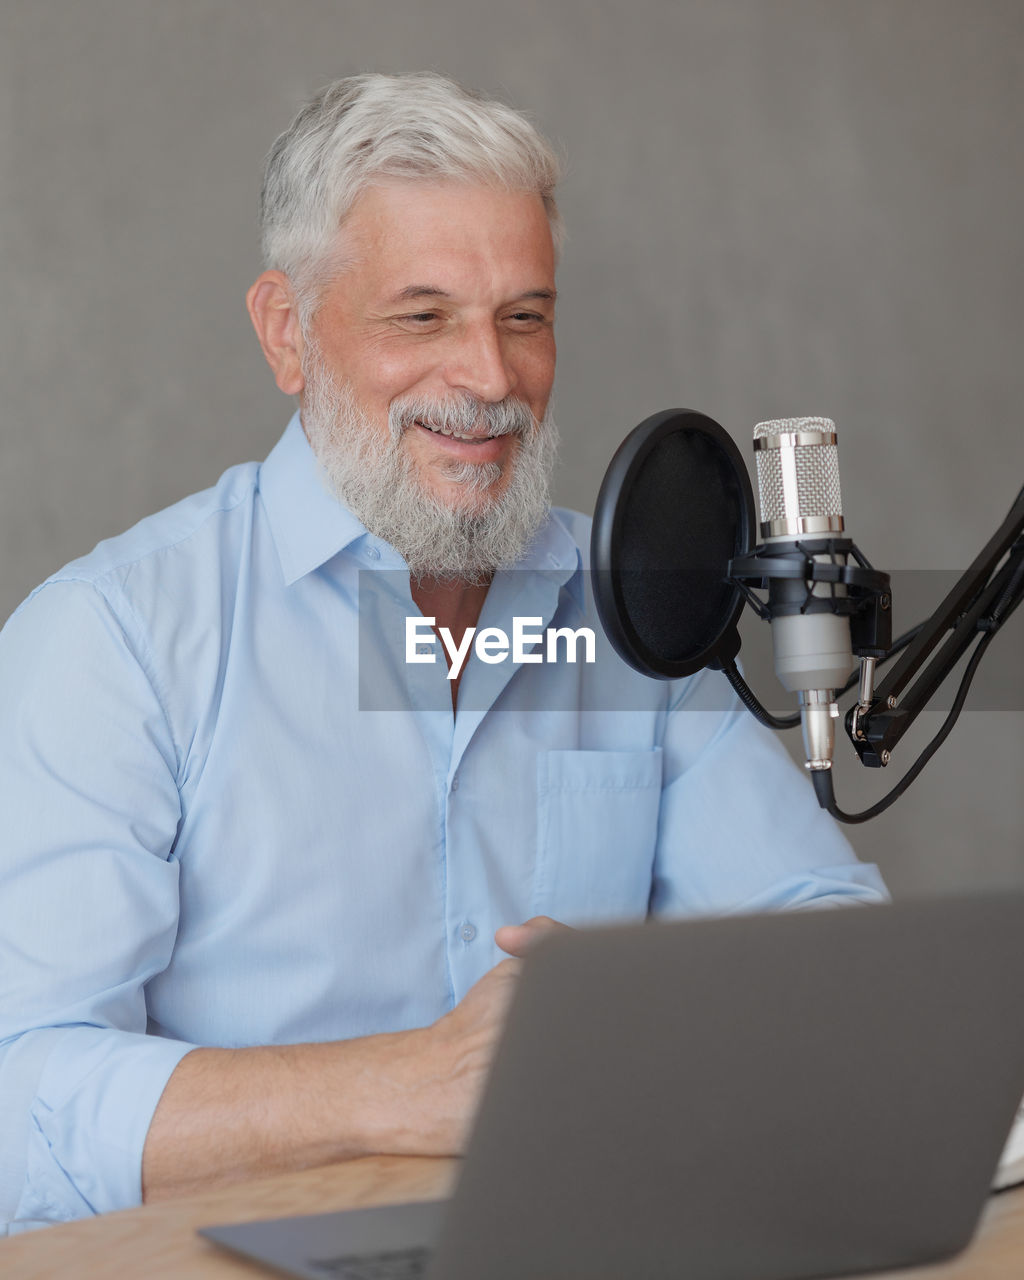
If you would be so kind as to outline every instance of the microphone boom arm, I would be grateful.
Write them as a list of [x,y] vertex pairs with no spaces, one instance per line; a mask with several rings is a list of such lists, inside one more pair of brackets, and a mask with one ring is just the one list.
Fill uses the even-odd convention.
[[[870,768],[888,765],[891,752],[979,634],[996,632],[1024,597],[1024,493],[1023,489],[1000,527],[923,626],[904,654],[880,684],[867,706],[853,707],[846,717],[847,731],[862,763]],[[993,578],[993,571],[1009,551],[1006,561]],[[931,656],[941,643],[938,654]]]

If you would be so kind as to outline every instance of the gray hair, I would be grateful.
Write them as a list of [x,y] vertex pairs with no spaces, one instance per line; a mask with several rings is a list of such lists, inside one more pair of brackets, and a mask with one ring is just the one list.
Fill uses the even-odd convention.
[[557,252],[565,235],[553,194],[561,170],[555,151],[522,114],[499,102],[486,99],[435,73],[399,75],[364,74],[337,80],[324,88],[303,108],[273,146],[267,158],[261,195],[262,242],[265,267],[284,271],[296,290],[303,329],[311,318],[321,291],[343,265],[338,253],[337,232],[360,192],[379,178],[476,181],[504,188],[537,192],[544,202]]

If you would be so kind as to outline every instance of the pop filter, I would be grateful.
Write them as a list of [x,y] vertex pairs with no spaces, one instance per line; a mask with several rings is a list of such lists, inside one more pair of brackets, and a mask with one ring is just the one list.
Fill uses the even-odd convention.
[[613,647],[626,662],[645,675],[667,679],[688,676],[707,666],[720,667],[733,661],[741,644],[736,625],[746,597],[727,577],[729,561],[750,551],[756,514],[747,469],[735,443],[720,425],[700,412],[675,408],[652,415],[629,434],[615,454],[604,477],[596,505],[591,544],[594,594],[599,617]]

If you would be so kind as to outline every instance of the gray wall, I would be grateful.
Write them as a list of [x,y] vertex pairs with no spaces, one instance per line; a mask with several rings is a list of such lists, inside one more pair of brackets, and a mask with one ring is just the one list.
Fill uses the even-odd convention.
[[[4,0],[0,9],[0,459],[0,616],[57,566],[147,513],[211,482],[227,464],[266,454],[291,409],[274,388],[244,314],[243,293],[258,271],[254,212],[261,157],[305,97],[328,78],[361,70],[440,69],[529,110],[569,158],[562,200],[571,235],[560,273],[558,414],[566,437],[558,500],[589,510],[610,454],[626,431],[654,410],[682,403],[726,424],[748,456],[751,424],[765,417],[824,412],[839,423],[845,511],[849,530],[878,566],[902,570],[962,569],[981,547],[1024,480],[1021,226],[1024,5],[1018,0],[446,0],[333,3],[322,0]],[[887,816],[852,832],[859,851],[880,861],[896,892],[1024,882],[1024,697],[1010,657],[1022,651],[1022,613],[998,641],[1004,685],[992,678],[915,788]],[[862,771],[843,742],[836,786],[848,808],[876,799],[895,778]],[[934,715],[899,754],[905,768],[938,721]],[[917,621],[932,605],[926,597],[916,611],[897,611],[897,626]]]

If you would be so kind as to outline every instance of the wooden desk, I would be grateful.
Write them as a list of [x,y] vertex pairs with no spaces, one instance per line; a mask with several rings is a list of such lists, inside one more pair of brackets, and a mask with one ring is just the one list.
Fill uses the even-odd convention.
[[[240,1184],[211,1193],[115,1213],[0,1241],[0,1275],[5,1280],[108,1280],[112,1276],[213,1280],[232,1277],[256,1280],[271,1273],[234,1257],[194,1235],[198,1226],[443,1196],[452,1188],[457,1162],[453,1160],[376,1157]],[[958,1258],[938,1266],[876,1274],[876,1280],[1018,1280],[1024,1273],[1024,1186],[991,1198],[974,1244]]]

